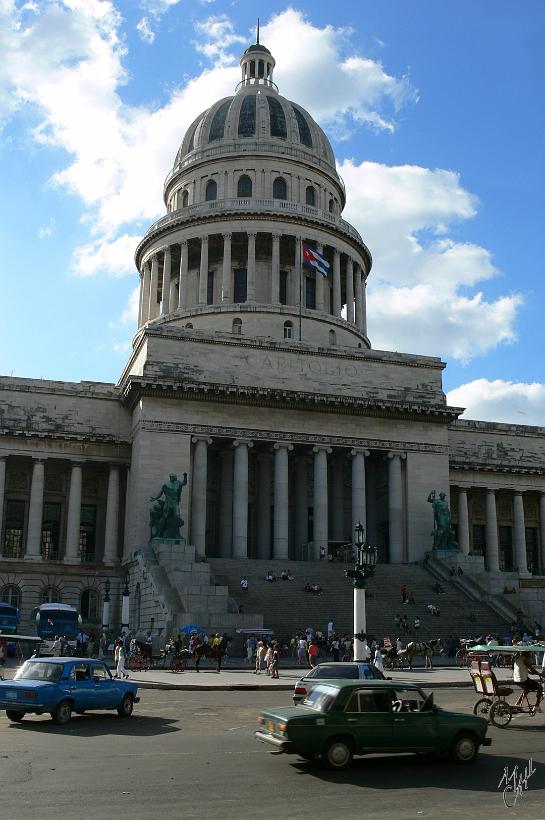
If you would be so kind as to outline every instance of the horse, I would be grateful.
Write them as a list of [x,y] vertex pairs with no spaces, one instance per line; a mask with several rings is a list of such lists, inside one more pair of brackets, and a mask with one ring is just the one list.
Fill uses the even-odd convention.
[[443,647],[442,640],[439,638],[428,641],[418,642],[408,642],[406,649],[401,651],[398,657],[403,660],[407,659],[410,671],[412,668],[412,660],[415,655],[423,655],[425,662],[425,668],[429,669],[433,668],[433,664],[432,657],[434,653],[443,653]]
[[212,646],[207,643],[201,643],[194,647],[193,654],[193,658],[195,661],[195,668],[198,673],[200,671],[199,666],[202,657],[217,659],[217,672],[221,672],[221,664],[232,638],[224,634],[221,639],[220,643],[216,646]]
[[393,646],[388,649],[383,649],[384,664],[385,668],[392,669],[396,668],[401,666],[402,662],[397,650],[396,646]]

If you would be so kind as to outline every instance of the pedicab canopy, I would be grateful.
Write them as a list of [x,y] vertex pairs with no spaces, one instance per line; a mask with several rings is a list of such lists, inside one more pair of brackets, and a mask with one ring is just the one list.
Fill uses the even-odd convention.
[[468,648],[468,653],[506,654],[531,653],[541,653],[545,652],[545,644],[526,644],[504,645],[476,645]]

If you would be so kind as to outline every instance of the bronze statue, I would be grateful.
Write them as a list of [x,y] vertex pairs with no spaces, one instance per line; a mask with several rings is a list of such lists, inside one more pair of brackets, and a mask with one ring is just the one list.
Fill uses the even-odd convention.
[[158,494],[150,498],[151,503],[149,524],[150,528],[150,540],[157,537],[162,538],[180,538],[180,529],[184,522],[180,515],[180,501],[182,489],[187,483],[187,473],[183,473],[183,481],[177,480],[177,475],[173,473],[165,483]]
[[435,489],[429,495],[427,500],[432,504],[434,516],[434,528],[432,532],[434,550],[449,550],[458,549],[458,545],[451,524],[451,517],[445,492],[440,492],[438,498]]

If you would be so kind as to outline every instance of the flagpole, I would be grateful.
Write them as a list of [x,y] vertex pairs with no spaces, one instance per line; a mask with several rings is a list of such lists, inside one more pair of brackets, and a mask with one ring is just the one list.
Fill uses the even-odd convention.
[[300,287],[299,318],[299,341],[302,341],[302,315],[303,293],[303,252],[302,245],[303,241],[301,237],[299,240],[299,259]]

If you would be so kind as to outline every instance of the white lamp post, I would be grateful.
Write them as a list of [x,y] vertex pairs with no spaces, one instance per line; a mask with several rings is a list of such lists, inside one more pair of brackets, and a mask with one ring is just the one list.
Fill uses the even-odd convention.
[[123,580],[124,585],[122,599],[121,624],[121,633],[124,637],[128,633],[129,629],[130,597],[129,585],[130,577],[129,571],[127,570],[124,575]]
[[365,532],[362,524],[359,521],[355,528],[355,545],[357,553],[357,561],[353,570],[345,570],[345,575],[353,581],[354,593],[353,623],[354,631],[354,661],[365,661],[365,645],[367,636],[366,615],[365,586],[366,578],[373,576],[377,558],[377,549],[365,541]]

